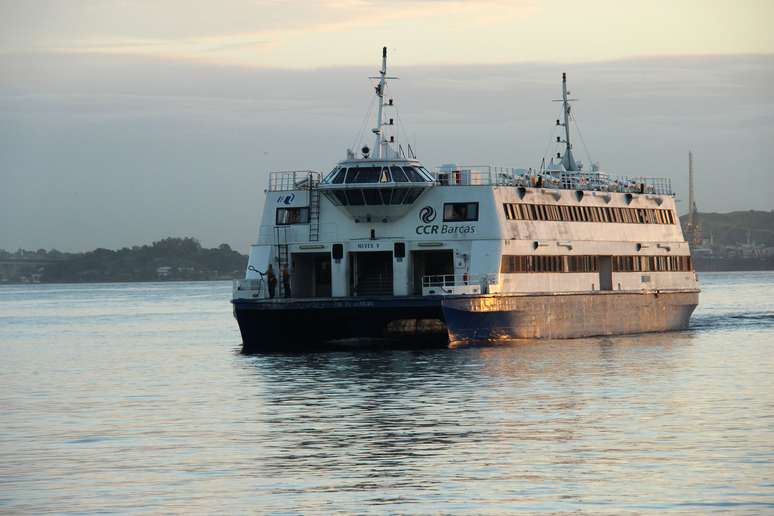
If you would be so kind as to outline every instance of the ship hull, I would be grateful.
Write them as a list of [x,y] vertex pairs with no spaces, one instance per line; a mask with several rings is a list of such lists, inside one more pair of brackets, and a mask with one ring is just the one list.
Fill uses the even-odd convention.
[[691,315],[698,304],[698,290],[684,291],[654,292],[621,292],[555,293],[520,295],[488,295],[459,297],[444,299],[442,306],[450,342],[483,341],[550,338],[559,339],[595,336],[670,331],[687,329]]
[[609,292],[479,295],[418,297],[261,300],[233,300],[234,312],[242,335],[244,352],[310,350],[319,348],[385,345],[415,347],[442,346],[460,342],[551,338],[558,339],[680,330],[688,327],[690,317],[698,303],[698,290],[660,292]]
[[385,345],[420,347],[448,345],[448,334],[443,323],[440,297],[416,297],[409,296],[390,298],[381,297],[367,298],[363,297],[349,298],[266,300],[255,301],[239,299],[232,301],[243,341],[243,352],[250,353],[265,351],[311,350],[319,348]]

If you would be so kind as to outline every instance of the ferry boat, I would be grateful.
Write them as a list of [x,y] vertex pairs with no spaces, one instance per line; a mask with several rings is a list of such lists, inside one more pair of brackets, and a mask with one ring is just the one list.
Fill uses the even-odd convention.
[[570,127],[573,119],[565,74],[562,79],[562,117],[555,122],[562,134],[555,142],[561,151],[536,169],[447,164],[431,171],[417,159],[412,148],[396,142],[395,101],[387,96],[387,52],[385,47],[375,89],[377,108],[373,148],[364,145],[357,154],[353,150],[326,175],[310,170],[271,172],[256,244],[252,244],[245,278],[234,282],[232,303],[246,352],[306,348],[332,343],[373,341],[457,343],[469,341],[532,338],[569,338],[685,329],[698,302],[699,289],[688,246],[679,223],[669,179],[612,177],[593,166],[587,171],[574,155]]

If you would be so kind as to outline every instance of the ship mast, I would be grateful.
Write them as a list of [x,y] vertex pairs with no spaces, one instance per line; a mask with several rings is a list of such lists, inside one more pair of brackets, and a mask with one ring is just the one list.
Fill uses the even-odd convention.
[[[383,108],[385,107],[384,98],[385,89],[387,80],[392,79],[397,79],[397,77],[389,77],[386,75],[387,67],[387,47],[383,47],[382,58],[382,65],[378,76],[369,78],[380,79],[375,89],[378,100],[378,111],[376,123],[376,127],[371,130],[375,134],[374,155],[374,159],[382,159],[387,155],[388,143],[383,134],[383,126],[385,125],[383,117]],[[392,98],[387,105],[392,106]]]
[[565,151],[562,159],[562,163],[566,171],[578,171],[579,168],[572,154],[572,147],[570,139],[570,132],[569,121],[571,108],[569,102],[576,99],[568,99],[568,94],[571,93],[567,90],[566,77],[566,73],[562,73],[562,91],[563,119],[563,124],[557,124],[563,126],[565,130],[565,140],[562,142],[565,143]]
[[693,232],[695,225],[694,215],[695,211],[694,188],[694,180],[693,161],[692,152],[689,151],[688,155],[689,161],[689,209],[688,213],[689,217],[689,226]]

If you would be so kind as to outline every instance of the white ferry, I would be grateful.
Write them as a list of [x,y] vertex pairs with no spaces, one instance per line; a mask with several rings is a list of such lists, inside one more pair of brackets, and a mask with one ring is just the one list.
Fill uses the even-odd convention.
[[570,126],[572,119],[565,75],[562,84],[563,119],[555,121],[562,134],[556,141],[563,151],[536,170],[483,166],[444,165],[431,172],[417,160],[411,147],[396,143],[393,99],[386,97],[387,55],[385,47],[375,92],[377,107],[373,148],[364,145],[357,156],[352,150],[326,176],[310,170],[271,172],[257,241],[251,248],[245,280],[235,280],[232,301],[246,351],[313,347],[318,344],[376,339],[452,343],[463,341],[530,338],[564,338],[686,329],[698,301],[699,288],[688,245],[681,231],[669,179],[615,178],[593,167],[587,172],[573,155]]

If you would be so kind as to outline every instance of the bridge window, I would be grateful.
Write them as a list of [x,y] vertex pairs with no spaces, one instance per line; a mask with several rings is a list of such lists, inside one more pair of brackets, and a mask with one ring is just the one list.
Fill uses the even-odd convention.
[[409,178],[410,181],[415,182],[424,182],[426,181],[418,171],[413,167],[405,167],[404,170]]
[[278,225],[309,224],[309,211],[308,207],[299,207],[295,208],[276,208],[276,224]]
[[443,218],[444,222],[473,221],[478,221],[478,209],[479,205],[476,201],[471,203],[445,203],[444,206]]
[[354,190],[347,190],[346,192],[348,201],[348,205],[357,206],[365,204],[363,196],[361,189],[356,189]]
[[393,181],[398,182],[408,182],[409,180],[403,170],[400,167],[394,166],[389,168],[392,174]]
[[329,172],[323,180],[323,183],[328,183],[332,182],[333,177],[335,176],[338,171],[339,173],[340,168],[336,167],[330,172]]
[[[380,168],[372,167],[363,167],[359,168],[350,169],[350,174],[347,178],[347,183],[375,183],[379,182],[381,170]],[[351,174],[353,170],[355,174]]]
[[331,183],[335,184],[339,184],[343,183],[348,169],[347,168],[343,168],[338,171],[338,172],[333,178],[331,182]]
[[366,205],[382,205],[382,199],[380,195],[379,189],[369,188],[371,189],[363,189],[363,193],[365,197]]
[[406,196],[402,204],[412,204],[419,196],[424,190],[421,188],[412,188],[407,191]]

